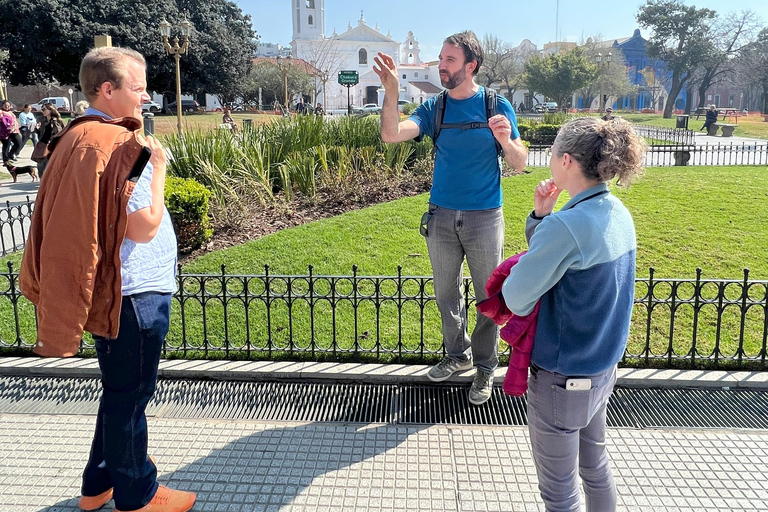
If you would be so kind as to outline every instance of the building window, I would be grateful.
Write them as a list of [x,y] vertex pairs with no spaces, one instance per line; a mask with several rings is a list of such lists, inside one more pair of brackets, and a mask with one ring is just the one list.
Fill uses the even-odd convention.
[[406,79],[406,74],[403,74],[402,77],[402,79]]
[[418,77],[418,72],[414,72],[414,77]]
[[359,51],[359,64],[364,65],[368,64],[367,63],[367,51],[363,48],[362,47]]
[[306,0],[306,7],[310,9],[315,9],[315,4],[314,0]]
[[428,74],[424,74],[426,75],[424,76],[425,80],[428,80]]
[[308,17],[308,25],[311,26],[313,25],[313,17],[314,16],[310,15]]

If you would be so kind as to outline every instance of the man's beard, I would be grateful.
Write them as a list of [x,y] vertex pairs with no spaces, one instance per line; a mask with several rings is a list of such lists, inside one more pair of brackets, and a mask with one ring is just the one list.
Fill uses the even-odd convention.
[[464,67],[452,75],[451,75],[446,72],[446,75],[440,73],[441,84],[447,89],[452,89],[456,87],[462,83],[466,80],[466,72]]

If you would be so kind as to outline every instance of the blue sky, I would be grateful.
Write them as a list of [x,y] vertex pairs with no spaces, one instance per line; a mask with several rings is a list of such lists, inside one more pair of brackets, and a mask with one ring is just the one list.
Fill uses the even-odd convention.
[[[529,39],[540,48],[545,43],[556,40],[556,0],[537,0],[533,1],[505,0],[475,4],[462,0],[386,0],[382,1],[350,0],[325,0],[326,31],[332,33],[334,28],[340,33],[346,30],[349,22],[356,26],[362,8],[367,25],[374,27],[377,23],[382,33],[391,32],[393,39],[403,42],[409,30],[414,32],[422,51],[422,60],[428,61],[436,58],[445,36],[469,28],[481,36],[487,32],[515,45],[523,39]],[[599,34],[606,38],[630,37],[637,26],[635,15],[643,0],[560,0],[559,32],[561,40],[576,41]],[[252,16],[254,28],[262,41],[288,45],[292,37],[291,0],[234,0],[244,12]],[[764,26],[768,26],[768,0],[685,0],[686,5],[713,9],[722,14],[732,11],[752,10],[761,18]],[[469,9],[468,5],[482,7]]]

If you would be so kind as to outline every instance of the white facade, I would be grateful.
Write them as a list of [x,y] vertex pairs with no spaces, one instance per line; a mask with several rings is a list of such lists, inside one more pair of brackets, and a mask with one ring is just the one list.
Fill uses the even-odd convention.
[[[335,32],[329,37],[314,32],[308,33],[307,29],[299,32],[294,19],[294,38],[291,44],[294,56],[309,62],[327,76],[325,98],[323,96],[322,79],[318,85],[318,101],[324,104],[326,110],[344,109],[347,105],[347,88],[338,84],[338,72],[342,70],[358,71],[359,83],[349,89],[350,105],[361,106],[367,103],[378,103],[378,90],[381,86],[379,78],[373,71],[374,58],[378,52],[389,53],[398,64],[399,58],[400,44],[388,35],[381,34],[378,28],[368,27],[362,13],[357,26],[339,34]],[[315,10],[322,19],[313,18],[317,25],[324,26],[322,7],[324,0],[314,0]],[[309,16],[305,7],[300,7],[297,15]],[[302,0],[300,4],[308,4],[307,0]]]

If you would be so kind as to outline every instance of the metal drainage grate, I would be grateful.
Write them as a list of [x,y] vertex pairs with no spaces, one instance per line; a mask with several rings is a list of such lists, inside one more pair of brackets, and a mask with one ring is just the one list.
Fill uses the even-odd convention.
[[[489,401],[478,408],[468,403],[466,386],[397,385],[365,384],[174,380],[160,380],[154,397],[146,411],[149,416],[172,418],[245,419],[280,421],[422,424],[496,425],[519,426],[527,424],[526,399],[504,395],[500,388],[495,388]],[[729,428],[768,429],[768,392],[753,390],[659,389],[634,389],[617,387],[609,403],[607,414],[608,425],[612,427],[647,428]],[[39,414],[96,414],[101,384],[95,379],[0,377],[0,413]]]
[[205,381],[161,380],[152,402],[162,407],[160,416],[179,418],[244,419],[286,421],[348,422],[359,423],[393,423],[392,404],[396,388],[390,385],[295,383],[271,382],[217,382]]

